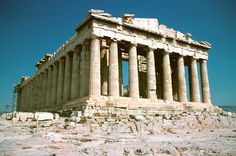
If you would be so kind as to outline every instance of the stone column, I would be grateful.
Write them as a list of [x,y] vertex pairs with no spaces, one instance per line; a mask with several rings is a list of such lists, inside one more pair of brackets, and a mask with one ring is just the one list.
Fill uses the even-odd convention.
[[173,99],[172,84],[171,72],[170,61],[169,53],[168,52],[164,52],[163,55],[163,96],[164,100],[172,101]]
[[84,42],[82,46],[81,54],[80,69],[80,88],[79,97],[83,97],[88,96],[89,90],[89,72],[90,58],[89,45],[87,40],[85,41]]
[[102,87],[101,92],[101,94],[105,96],[109,95],[108,94],[108,85],[109,67],[108,69],[109,63],[109,51],[107,45],[107,41],[103,39],[102,41],[101,54],[101,89]]
[[112,96],[118,97],[119,95],[119,72],[118,65],[119,67],[118,60],[118,49],[117,42],[114,40],[112,40],[110,45],[109,58],[109,95]]
[[64,83],[65,67],[65,62],[64,58],[61,58],[60,60],[59,58],[58,65],[59,63],[58,68],[59,68],[58,71],[58,77],[57,92],[57,105],[60,106],[62,105],[63,99]]
[[179,101],[182,102],[186,102],[187,100],[186,82],[185,77],[185,73],[184,60],[183,56],[180,55],[177,59],[179,60],[177,60],[178,68],[178,85],[179,89],[178,87],[179,94],[178,92],[179,97]]
[[66,102],[70,100],[71,92],[71,84],[72,68],[72,61],[70,56],[69,55],[69,54],[66,55],[65,64],[65,70],[64,81],[64,85],[63,102]]
[[42,110],[45,110],[46,108],[46,99],[47,85],[47,71],[44,71],[43,74],[43,85],[42,89],[43,87],[42,92],[42,100],[41,98],[42,102],[42,108],[41,106]]
[[22,89],[22,93],[21,102],[20,111],[23,111],[25,103],[25,86],[23,86]]
[[52,78],[52,82],[51,97],[51,106],[55,106],[56,104],[56,100],[57,86],[58,74],[58,70],[57,63],[56,61],[53,65],[53,71]]
[[200,98],[199,85],[198,77],[197,66],[197,62],[195,58],[191,58],[190,61],[190,82],[191,88],[190,86],[191,90],[190,95],[191,102],[200,102]]
[[29,84],[28,82],[25,86],[26,93],[25,96],[26,94],[25,99],[25,104],[24,111],[28,111],[26,112],[30,111],[30,107],[29,98]]
[[46,108],[47,110],[50,106],[51,102],[50,98],[51,100],[51,92],[52,78],[52,69],[51,65],[48,69],[47,85],[47,89],[46,104]]
[[211,103],[210,91],[209,82],[208,75],[207,64],[206,60],[201,60],[200,65],[201,77],[202,93],[202,99],[204,103]]
[[94,36],[93,36],[91,40],[90,51],[90,71],[89,88],[89,96],[93,97],[100,96],[101,94],[101,83],[100,66],[100,40]]
[[122,51],[118,51],[118,55],[119,67],[119,84],[120,92],[120,96],[123,96],[124,92],[123,87],[123,74],[122,59]]
[[79,87],[80,79],[80,73],[79,75],[80,70],[79,72],[80,66],[80,54],[79,47],[76,47],[74,52],[73,55],[72,70],[72,75],[71,90],[71,99],[73,100],[79,97],[79,93],[80,85]]
[[149,48],[147,52],[147,97],[150,99],[155,99],[157,98],[156,91],[156,81],[155,66],[154,49]]
[[133,44],[132,44],[129,51],[129,96],[132,98],[139,98],[139,86],[138,73],[137,52],[137,45]]

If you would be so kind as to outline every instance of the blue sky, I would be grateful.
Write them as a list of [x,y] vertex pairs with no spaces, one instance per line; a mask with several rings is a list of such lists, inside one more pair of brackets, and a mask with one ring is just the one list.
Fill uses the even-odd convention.
[[92,8],[97,9],[102,9],[110,13],[114,16],[121,16],[125,13],[134,13],[136,17],[153,18],[157,18],[159,22],[182,32],[189,32],[193,35],[192,38],[198,40],[205,40],[212,43],[212,48],[209,52],[209,60],[208,65],[210,84],[213,103],[217,105],[236,105],[236,40],[236,1],[232,0],[180,0],[176,1],[170,0],[161,1],[157,0],[144,1],[124,0],[117,1],[106,0],[92,1],[72,0],[68,1],[56,0],[43,0],[39,1],[33,0],[0,0],[0,53],[1,55],[0,68],[1,73],[0,78],[0,110],[5,109],[5,106],[12,104],[12,94],[13,86],[18,82],[20,77],[24,75],[31,75],[36,71],[34,64],[46,53],[55,51],[64,41],[70,38],[75,32],[75,26],[81,22],[87,14],[87,11]]

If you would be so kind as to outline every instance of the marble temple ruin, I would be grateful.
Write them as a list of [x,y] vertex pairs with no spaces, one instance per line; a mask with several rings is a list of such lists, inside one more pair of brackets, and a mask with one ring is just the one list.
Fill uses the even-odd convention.
[[[57,50],[51,54],[47,54],[36,63],[37,71],[30,77],[22,77],[20,84],[14,87],[17,94],[17,111],[33,112],[38,111],[53,111],[73,109],[82,110],[97,110],[105,108],[121,108],[125,110],[129,109],[165,110],[206,109],[212,106],[211,101],[207,67],[208,51],[211,47],[211,44],[205,41],[196,41],[192,39],[190,33],[182,33],[159,23],[158,19],[152,18],[135,18],[133,14],[125,14],[121,17],[113,17],[108,13],[101,10],[95,10],[91,9],[88,15],[84,21],[76,27],[76,33]],[[128,89],[125,88],[124,79],[126,74],[128,77]]]

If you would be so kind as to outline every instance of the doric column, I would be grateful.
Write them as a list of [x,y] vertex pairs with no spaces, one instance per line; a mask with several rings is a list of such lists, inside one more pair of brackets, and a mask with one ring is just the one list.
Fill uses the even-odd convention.
[[93,36],[91,40],[90,51],[90,71],[89,88],[89,96],[93,97],[100,96],[101,94],[101,83],[100,66],[100,40],[94,36]]
[[65,67],[65,62],[64,58],[61,58],[60,60],[59,58],[58,65],[59,63],[58,68],[59,68],[58,71],[58,77],[57,92],[57,105],[60,106],[62,105],[63,99],[64,83]]
[[45,110],[46,106],[46,99],[47,85],[47,71],[44,71],[43,74],[43,81],[42,92],[42,96],[41,101],[42,99],[41,104],[42,102],[42,108],[41,106],[42,110]]
[[90,54],[88,41],[87,40],[83,42],[82,47],[81,53],[80,70],[80,86],[79,84],[80,88],[79,97],[83,97],[88,96],[89,90],[89,72],[90,58]]
[[21,99],[19,109],[19,111],[22,111],[23,109],[24,101],[25,94],[24,90],[25,92],[24,88],[25,89],[23,85],[21,88]]
[[101,54],[101,94],[107,96],[108,94],[108,85],[109,67],[108,69],[109,63],[109,50],[107,46],[107,42],[104,38],[102,41]]
[[202,99],[204,103],[211,103],[210,91],[209,82],[208,75],[207,64],[206,60],[201,60],[200,63],[201,78],[202,92]]
[[73,55],[72,70],[72,75],[71,90],[71,99],[73,100],[79,97],[79,93],[80,85],[79,87],[80,79],[80,73],[79,75],[80,69],[79,71],[80,67],[80,54],[79,47],[76,47],[74,52]]
[[112,40],[110,45],[109,58],[109,95],[111,96],[115,96],[115,97],[119,96],[119,72],[118,65],[119,67],[118,60],[118,49],[117,42],[114,40]]
[[51,102],[50,98],[51,100],[51,93],[52,79],[52,68],[51,65],[48,69],[48,73],[47,77],[48,75],[47,80],[47,89],[46,104],[46,108],[47,110],[50,106]]
[[28,82],[25,86],[26,93],[25,104],[24,111],[28,111],[26,112],[30,111],[30,107],[29,98],[30,97],[29,94],[29,84]]
[[122,59],[122,51],[119,51],[118,49],[118,54],[119,68],[119,84],[120,92],[120,96],[123,96],[124,92],[123,87],[123,74]]
[[132,98],[139,98],[139,86],[138,73],[137,52],[137,45],[133,44],[132,44],[129,51],[129,96]]
[[156,91],[156,82],[155,65],[154,50],[155,49],[149,48],[147,52],[147,97],[150,99],[155,99],[157,98]]
[[70,100],[71,92],[71,84],[72,68],[72,62],[71,58],[69,54],[66,55],[65,64],[65,70],[64,81],[64,85],[63,102],[66,102]]
[[163,55],[163,96],[164,100],[172,101],[173,99],[172,84],[171,72],[170,61],[169,53],[168,52],[164,52]]
[[178,72],[178,85],[179,89],[178,87],[179,94],[178,92],[179,97],[179,101],[182,102],[186,102],[187,100],[186,82],[185,77],[185,73],[184,60],[183,56],[180,55],[177,59],[178,70],[177,74]]
[[52,82],[51,97],[51,106],[55,106],[56,102],[56,98],[57,88],[58,72],[57,62],[56,61],[53,65],[53,71],[52,78]]
[[195,58],[191,58],[190,61],[190,83],[191,87],[189,88],[191,88],[190,95],[191,102],[200,102],[200,98],[199,85],[198,75],[197,68],[197,62]]

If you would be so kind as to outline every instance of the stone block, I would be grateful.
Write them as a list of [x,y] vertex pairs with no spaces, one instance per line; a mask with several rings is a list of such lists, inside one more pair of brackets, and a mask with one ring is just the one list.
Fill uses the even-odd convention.
[[28,121],[26,120],[33,119],[34,118],[34,114],[31,112],[18,112],[15,114],[15,118],[16,118],[20,121]]
[[54,119],[54,115],[52,113],[48,112],[36,112],[34,116],[34,118],[40,121],[47,120],[53,120]]

